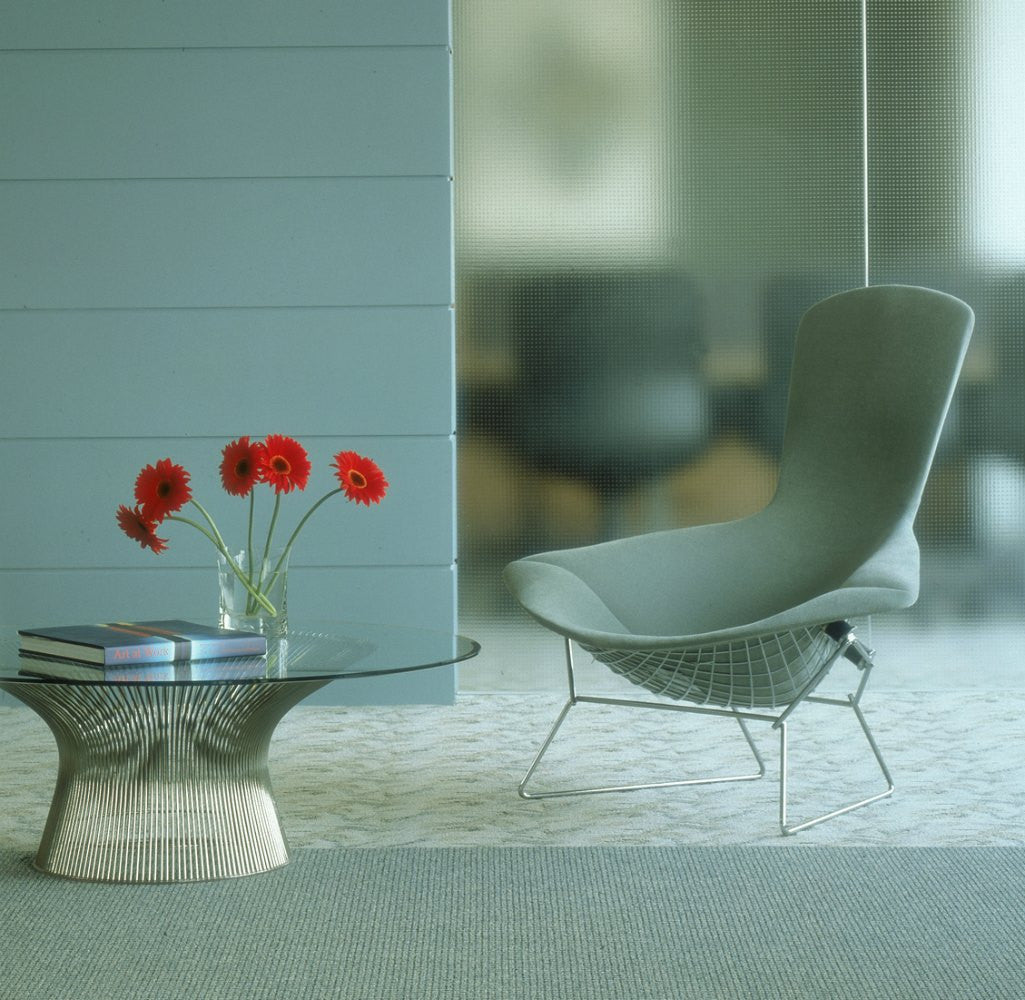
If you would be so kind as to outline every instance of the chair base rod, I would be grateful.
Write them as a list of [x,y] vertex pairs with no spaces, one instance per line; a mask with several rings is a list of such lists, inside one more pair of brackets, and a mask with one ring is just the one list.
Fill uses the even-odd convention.
[[688,707],[585,696],[578,696],[567,701],[523,778],[518,786],[518,794],[525,799],[541,799],[644,790],[719,783],[756,780],[764,777],[766,770],[765,763],[752,738],[743,718],[737,713],[726,711],[709,711],[701,714],[717,714],[735,718],[758,765],[758,770],[754,773],[681,779],[660,782],[576,788],[537,792],[526,791],[529,783],[570,711],[576,704],[587,703],[659,708],[681,712],[693,711]]
[[894,791],[894,786],[890,785],[886,790],[870,797],[817,817],[797,824],[780,824],[783,835],[792,835],[831,819],[863,807],[892,795]]
[[[567,640],[566,645],[570,695],[517,788],[518,794],[525,799],[542,799],[757,780],[766,775],[765,763],[746,726],[747,721],[767,722],[780,732],[779,824],[782,835],[791,835],[870,804],[891,796],[894,790],[892,777],[859,704],[871,669],[871,661],[863,668],[864,674],[856,694],[849,695],[847,700],[810,694],[820,678],[806,688],[799,700],[792,703],[780,716],[732,708],[719,708],[577,694],[574,679],[571,643]],[[528,786],[570,712],[578,703],[653,709],[691,714],[735,718],[759,767],[755,773],[681,779],[669,781],[561,789],[537,792],[528,790]],[[799,823],[788,823],[787,808],[789,759],[787,741],[788,717],[801,701],[852,709],[887,784],[884,791]],[[833,656],[829,666],[838,658]]]
[[857,695],[851,695],[846,703],[837,699],[814,699],[820,703],[849,707],[853,710],[887,785],[884,791],[837,809],[833,811],[796,824],[787,823],[787,801],[788,755],[786,722],[780,726],[780,827],[783,835],[791,835],[833,818],[863,807],[892,795],[895,787],[890,772],[858,703],[863,690],[859,689]]

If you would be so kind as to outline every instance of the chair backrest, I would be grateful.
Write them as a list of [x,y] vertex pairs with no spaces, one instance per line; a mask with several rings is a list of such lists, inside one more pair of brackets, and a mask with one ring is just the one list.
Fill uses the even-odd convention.
[[843,518],[837,529],[873,531],[874,526],[914,520],[975,321],[971,309],[957,298],[931,289],[898,285],[879,285],[842,292],[821,301],[804,314],[797,333],[776,502],[816,511],[818,521],[824,516]]
[[940,292],[909,286],[873,286],[833,295],[809,309],[800,323],[796,341],[777,494],[765,509],[739,520],[654,533],[531,557],[509,566],[506,578],[524,605],[549,626],[594,647],[645,649],[685,646],[700,636],[702,643],[758,636],[911,605],[917,597],[919,569],[913,522],[969,340],[974,315],[962,301]]

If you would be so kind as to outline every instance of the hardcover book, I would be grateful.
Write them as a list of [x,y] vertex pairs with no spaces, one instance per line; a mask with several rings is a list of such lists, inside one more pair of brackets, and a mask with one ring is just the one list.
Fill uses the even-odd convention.
[[182,661],[108,667],[65,659],[23,652],[20,674],[27,677],[53,678],[71,681],[81,681],[139,683],[220,681],[243,680],[266,677],[268,662],[266,656],[244,657],[195,661]]
[[266,655],[266,637],[256,633],[208,626],[180,620],[159,620],[140,622],[115,622],[102,624],[19,629],[20,647],[23,652],[70,659],[100,667],[123,667],[154,663]]

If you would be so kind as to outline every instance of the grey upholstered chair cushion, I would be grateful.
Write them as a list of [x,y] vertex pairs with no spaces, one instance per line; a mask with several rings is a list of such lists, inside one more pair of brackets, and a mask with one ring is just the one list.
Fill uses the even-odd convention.
[[871,286],[833,295],[806,312],[797,335],[778,488],[769,506],[751,517],[725,523],[648,534],[580,548],[544,553],[516,561],[506,568],[505,581],[526,611],[553,631],[590,646],[619,650],[669,650],[750,637],[910,606],[918,596],[919,556],[913,522],[969,339],[974,317],[965,303],[943,293],[909,286]]

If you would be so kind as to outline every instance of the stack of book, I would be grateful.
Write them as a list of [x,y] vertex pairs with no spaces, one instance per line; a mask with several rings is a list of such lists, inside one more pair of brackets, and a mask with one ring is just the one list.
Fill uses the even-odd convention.
[[160,620],[19,629],[20,652],[25,662],[20,671],[24,675],[87,680],[120,681],[210,680],[263,676],[266,668],[267,640],[258,633],[208,626],[180,620]]

